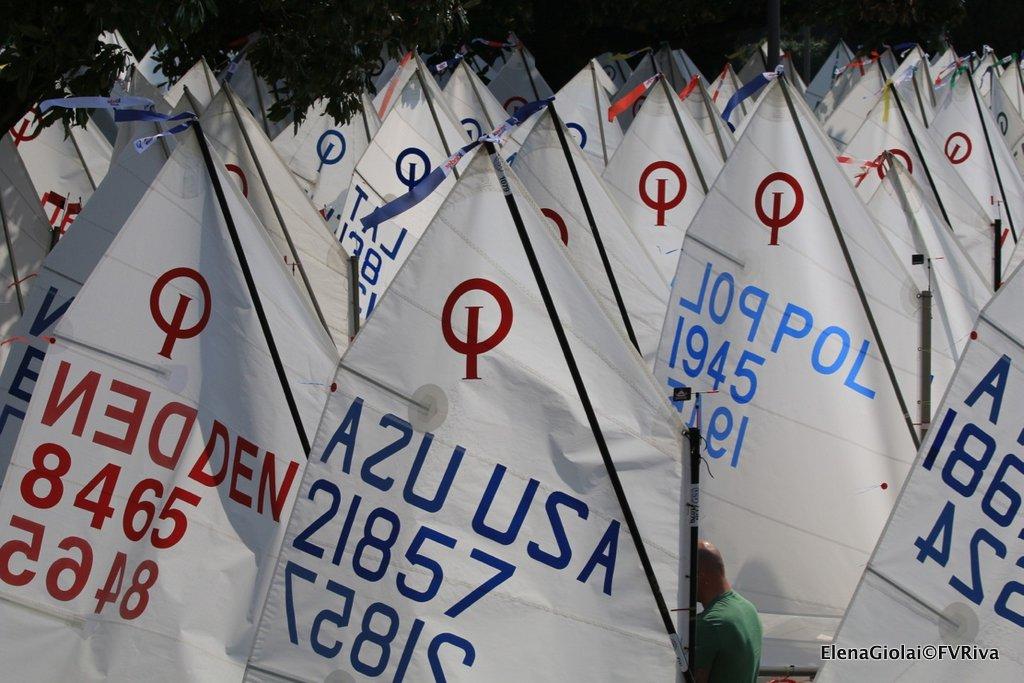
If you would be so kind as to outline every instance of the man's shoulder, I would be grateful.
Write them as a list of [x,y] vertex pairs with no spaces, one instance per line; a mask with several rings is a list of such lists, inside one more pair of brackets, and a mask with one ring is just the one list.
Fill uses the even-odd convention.
[[752,619],[759,619],[757,610],[755,605],[737,592],[732,591],[715,602],[710,608],[697,616],[708,625],[717,625],[730,624],[740,621],[746,621]]

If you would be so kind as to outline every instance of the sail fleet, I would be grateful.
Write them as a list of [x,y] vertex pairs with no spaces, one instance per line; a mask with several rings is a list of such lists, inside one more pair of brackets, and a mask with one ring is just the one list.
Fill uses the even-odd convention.
[[[404,47],[386,55],[354,118],[338,123],[318,101],[299,123],[270,120],[268,111],[286,84],[268,84],[241,53],[218,75],[203,61],[171,85],[147,57],[127,70],[118,88],[149,103],[139,110],[110,105],[80,128],[40,127],[37,106],[0,139],[0,215],[5,236],[0,324],[0,666],[10,679],[287,681],[422,680],[667,680],[688,676],[692,623],[691,528],[717,543],[735,570],[733,585],[758,607],[764,627],[763,669],[816,671],[818,680],[1020,678],[1024,599],[1020,397],[1024,346],[1018,240],[1024,227],[1024,86],[1019,59],[925,53],[918,45],[856,53],[841,41],[806,85],[787,54],[772,72],[766,44],[707,79],[684,51],[667,45],[592,59],[556,92],[527,47],[511,35],[490,61],[468,49],[445,61]],[[867,653],[876,644],[976,653],[948,659],[836,657],[837,650]],[[701,452],[699,488],[687,453]]]

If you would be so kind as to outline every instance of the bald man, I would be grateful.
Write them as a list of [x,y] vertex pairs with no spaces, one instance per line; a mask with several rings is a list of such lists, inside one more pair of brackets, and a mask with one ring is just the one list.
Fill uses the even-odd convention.
[[695,676],[698,683],[754,683],[757,679],[762,647],[762,628],[755,606],[734,590],[726,577],[724,561],[720,552],[712,543],[700,539],[698,546],[697,599],[703,605],[703,611],[697,616]]

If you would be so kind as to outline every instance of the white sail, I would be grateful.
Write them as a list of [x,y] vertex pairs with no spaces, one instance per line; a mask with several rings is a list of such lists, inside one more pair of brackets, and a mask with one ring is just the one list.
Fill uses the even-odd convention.
[[818,103],[832,88],[838,70],[843,68],[854,59],[853,53],[842,39],[840,40],[826,58],[808,85],[805,95],[805,99],[809,107],[815,109]]
[[[244,199],[232,187],[219,159],[212,157],[238,237],[231,238],[195,138],[179,144],[56,327],[0,497],[3,547],[13,551],[22,543],[35,545],[30,555],[4,554],[0,583],[0,615],[5,631],[0,663],[11,680],[239,680],[305,460],[296,420],[312,435],[324,405],[337,354],[316,319],[307,315],[290,279]],[[241,264],[246,262],[263,308],[257,308]],[[269,339],[275,343],[286,385],[275,370]],[[287,403],[285,385],[294,397],[294,416]]]
[[[613,104],[655,75],[661,68],[654,62],[654,53],[649,51],[644,53],[626,81],[610,99]],[[634,102],[631,107],[621,112],[616,119],[624,130],[628,131],[634,119],[637,115],[648,95],[643,95]]]
[[342,361],[289,526],[250,662],[250,680],[322,681],[327,677],[381,676],[389,680],[505,680],[525,666],[532,681],[605,680],[626,663],[635,680],[672,680],[677,664],[591,431],[505,200],[515,201],[632,509],[666,601],[675,608],[688,539],[680,535],[683,516],[680,425],[643,368],[565,258],[563,248],[504,162],[494,160],[508,176],[504,194],[490,159],[477,154]]
[[282,98],[280,93],[286,89],[282,83],[270,84],[256,72],[248,58],[243,58],[234,65],[234,69],[229,68],[223,79],[224,83],[229,83],[238,97],[260,123],[267,137],[272,140],[283,130],[291,124],[290,116],[275,121],[270,118],[270,108]]
[[[1019,649],[1024,623],[1024,584],[1020,559],[1024,549],[1019,533],[1023,466],[1019,457],[1021,425],[1018,407],[1024,402],[1024,321],[1019,313],[1024,283],[1019,268],[984,309],[882,536],[869,561],[833,644],[838,648],[905,647],[919,655],[913,660],[863,661],[828,661],[815,681],[918,680],[1020,680],[1024,675]],[[973,658],[954,658],[952,648]],[[937,658],[939,647],[945,656]]]
[[[1011,249],[1024,230],[1024,181],[1002,137],[992,114],[976,96],[971,79],[961,75],[946,88],[929,130],[936,145],[945,152],[946,163],[962,177],[977,200],[993,219],[1002,218],[1003,228],[1009,228],[1009,237],[1003,242],[1004,250]],[[1004,273],[1011,273],[1019,261],[1016,253],[1009,259],[1003,259]]]
[[[710,87],[712,100],[719,112],[724,112],[726,106],[731,98],[743,85],[739,80],[731,64],[727,61],[724,66]],[[743,121],[750,109],[750,103],[742,100],[732,115],[733,119],[737,124]]]
[[560,115],[589,161],[600,172],[604,170],[623,138],[623,131],[618,121],[608,122],[607,115],[611,102],[607,91],[601,84],[604,73],[596,60],[591,60],[572,79],[557,92],[556,101]]
[[[347,252],[359,258],[359,283],[360,316],[364,319],[371,315],[379,298],[434,215],[455,179],[455,175],[449,177],[423,201],[392,220],[371,228],[364,227],[360,219],[384,204],[406,193],[465,143],[465,132],[454,117],[429,71],[417,56],[403,88],[393,96],[394,102],[355,168],[344,209],[328,222]],[[457,171],[465,167],[464,158]]]
[[705,85],[703,79],[698,79],[688,94],[685,86],[681,91],[677,91],[677,95],[685,95],[681,102],[681,108],[688,111],[694,121],[701,130],[708,145],[718,153],[720,161],[724,162],[735,147],[735,135],[722,118]]
[[327,226],[278,155],[260,125],[235,96],[232,88],[227,83],[207,108],[200,120],[213,148],[224,163],[224,170],[251,205],[273,244],[283,265],[288,271],[310,314],[321,321],[340,351],[344,350],[353,331],[350,327],[350,301],[347,255],[332,236]]
[[554,92],[537,69],[534,58],[524,46],[515,50],[507,62],[488,84],[488,88],[506,112],[511,115],[520,106],[529,102],[552,97]]
[[916,45],[910,49],[897,69],[888,75],[888,80],[892,82],[900,92],[904,103],[926,124],[934,118],[934,111],[937,103],[932,86],[931,71],[927,61],[927,57],[920,47]]
[[[373,102],[379,118],[383,120],[397,102],[400,94],[404,89],[409,79],[416,73],[420,59],[413,51],[406,51],[400,60],[391,60],[386,71],[391,73],[385,80],[382,74]],[[423,75],[429,74],[429,70],[424,70]]]
[[[701,535],[720,547],[731,568],[734,587],[758,606],[765,632],[763,666],[814,665],[818,660],[818,637],[833,632],[855,586],[862,565],[876,540],[913,455],[916,437],[908,407],[916,405],[920,356],[918,291],[905,265],[900,263],[834,160],[832,148],[796,90],[777,79],[760,100],[740,141],[686,232],[654,372],[666,392],[679,385],[716,393],[701,396],[705,452],[713,477],[701,477]],[[680,406],[690,425],[696,422],[694,401]],[[944,368],[938,362],[934,367],[938,383]]]
[[919,291],[931,290],[933,298],[932,352],[946,356],[944,362],[951,366],[960,357],[979,312],[992,296],[991,275],[980,271],[971,260],[939,213],[928,193],[920,188],[901,163],[885,162],[885,178],[867,204],[872,216],[888,238],[899,260],[905,264],[911,264],[914,255],[923,255],[924,263],[909,266]]
[[874,60],[865,68],[865,72],[842,98],[824,121],[823,127],[837,149],[842,150],[861,126],[869,113],[882,94],[886,79],[878,60]]
[[42,129],[38,109],[34,108],[6,133],[13,141],[31,179],[44,211],[51,225],[62,233],[66,231],[92,195],[108,171],[112,150],[111,145],[90,119],[84,126],[71,126],[69,130],[59,122]]
[[325,103],[319,102],[313,105],[297,129],[291,126],[282,131],[273,141],[273,146],[309,196],[314,205],[327,220],[343,208],[356,163],[379,128],[380,122],[369,96],[364,92],[361,98],[362,108],[346,123],[336,122],[325,110]]
[[454,116],[465,129],[465,141],[473,141],[490,132],[509,116],[477,75],[473,73],[468,64],[463,59],[454,69],[443,90],[443,94]]
[[1010,152],[1018,172],[1024,173],[1024,120],[1014,105],[1011,97],[1000,80],[996,80],[992,84],[990,92],[990,108],[996,124],[996,128],[1006,146]]
[[[885,150],[900,158],[920,188],[928,191],[942,215],[981,273],[991,273],[993,268],[994,240],[991,218],[981,206],[971,190],[924,126],[913,113],[898,90],[894,92],[890,89],[889,101],[880,98],[844,151],[852,161],[847,177],[856,176],[860,196],[866,200],[874,193],[881,181],[883,173],[879,167],[859,168],[863,162],[879,163]],[[1008,263],[1013,245],[1008,228],[1002,246],[1002,263]]]
[[1011,63],[1006,66],[999,78],[1000,83],[1002,84],[1008,97],[1011,106],[1020,114],[1024,115],[1024,79],[1021,72],[1019,59],[1014,59]]
[[609,96],[614,95],[614,93],[626,83],[630,76],[632,69],[626,60],[622,59],[612,59],[612,53],[606,52],[595,58],[614,86],[614,90],[610,91]]
[[35,385],[43,358],[50,347],[49,341],[54,326],[64,313],[165,162],[168,152],[175,145],[174,138],[164,138],[144,154],[139,154],[133,149],[126,149],[112,162],[109,173],[88,205],[77,218],[81,230],[72,230],[61,238],[32,279],[32,288],[25,300],[25,310],[8,334],[12,341],[8,345],[0,380],[4,400],[0,410],[0,482],[7,470]]
[[647,92],[647,101],[636,120],[640,125],[631,127],[602,176],[625,215],[639,236],[666,283],[674,276],[680,248],[686,229],[722,166],[722,161],[717,152],[710,148],[695,123],[679,103],[678,98],[662,79]]
[[0,360],[4,359],[17,341],[8,337],[11,330],[26,309],[26,304],[35,286],[39,268],[50,248],[52,229],[40,206],[30,179],[9,135],[0,138],[0,228],[3,232],[3,241],[0,245],[0,314]]
[[849,62],[841,66],[842,72],[836,77],[831,88],[822,98],[814,108],[816,116],[822,121],[826,121],[838,107],[840,103],[866,73],[868,68],[876,61],[862,56],[855,57]]
[[[171,86],[166,95],[166,100],[177,107],[183,107],[200,116],[220,90],[220,84],[204,58],[200,58],[188,71]],[[190,93],[186,96],[186,90]]]
[[[642,354],[652,365],[668,303],[669,287],[631,226],[619,209],[599,175],[588,164],[582,150],[570,140],[569,123],[563,130],[571,160],[597,230],[595,235],[556,131],[551,112],[543,112],[518,153],[515,162],[516,173],[545,218],[549,221],[552,231],[564,245],[569,259],[595,292],[611,320],[628,336],[623,311]],[[607,270],[596,243],[598,235],[608,260]]]

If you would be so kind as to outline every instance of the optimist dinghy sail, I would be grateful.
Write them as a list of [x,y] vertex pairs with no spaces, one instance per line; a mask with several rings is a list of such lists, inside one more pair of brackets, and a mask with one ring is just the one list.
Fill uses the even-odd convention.
[[244,198],[234,190],[223,162],[183,137],[54,330],[0,498],[0,619],[5,633],[0,665],[13,680],[59,679],[176,681],[182,678],[239,681],[308,449],[306,435],[315,432],[338,353],[317,320],[308,314],[296,288]]
[[652,365],[668,303],[669,288],[640,240],[611,197],[606,186],[586,160],[584,152],[571,140],[570,123],[565,123],[560,135],[550,106],[539,118],[517,154],[515,163],[516,173],[564,246],[570,260],[595,292],[612,320],[619,324],[623,332]]
[[331,217],[328,223],[347,252],[359,258],[359,282],[360,319],[368,317],[408,253],[430,221],[466,161],[423,201],[395,218],[373,227],[364,227],[360,219],[391,200],[403,195],[465,144],[466,134],[448,107],[441,92],[426,66],[416,57],[410,74],[384,119],[379,130],[356,165],[344,210]]
[[607,122],[607,113],[610,103],[609,94],[601,84],[603,72],[595,60],[590,60],[587,65],[559,90],[556,96],[559,112],[571,134],[594,168],[602,172],[623,140],[623,130],[617,121]]
[[959,358],[979,313],[993,294],[987,277],[977,268],[941,217],[927,193],[920,189],[902,163],[893,155],[883,161],[885,178],[867,203],[870,212],[885,233],[902,264],[912,264],[915,255],[924,256],[924,262],[910,266],[910,270],[920,291],[930,290],[934,299],[931,347],[934,353],[942,353],[952,360]]
[[666,284],[673,277],[685,231],[722,166],[721,156],[708,145],[705,137],[664,81],[660,79],[647,92],[647,101],[636,118],[639,125],[631,127],[602,176],[616,200],[640,238]]
[[354,330],[350,326],[350,308],[347,258],[343,250],[332,237],[323,219],[316,211],[276,152],[255,118],[246,110],[229,85],[225,85],[200,119],[208,138],[241,192],[250,203],[307,303],[307,309],[319,319],[342,352]]
[[27,302],[38,276],[38,270],[52,243],[52,229],[40,206],[30,179],[11,139],[6,135],[0,139],[0,228],[3,232],[3,241],[0,245],[0,338],[0,359],[5,358],[14,341],[8,338],[8,334],[25,311]]
[[[199,59],[170,89],[166,96],[166,100],[177,107],[183,106],[197,115],[202,115],[206,108],[220,91],[220,84],[216,76],[206,62],[204,57]],[[190,95],[185,96],[186,90]]]
[[[876,541],[915,450],[918,429],[910,412],[918,396],[920,305],[908,264],[900,263],[834,160],[834,150],[797,92],[779,78],[762,95],[743,136],[686,232],[654,372],[665,392],[679,386],[718,392],[701,397],[705,453],[714,478],[701,478],[701,535],[719,545],[733,572],[733,586],[758,606],[765,632],[762,665],[817,665],[820,637],[832,634],[853,592],[862,565]],[[696,423],[695,403],[679,405],[688,424]]]
[[7,134],[13,142],[31,179],[44,211],[53,227],[65,232],[88,201],[108,171],[112,150],[111,145],[91,119],[87,119],[85,126],[71,126],[68,133],[60,122],[43,129],[38,108],[33,108]]
[[[565,257],[563,246],[503,160],[476,154],[341,362],[294,509],[249,665],[250,681],[346,681],[358,675],[398,681],[505,680],[528,661],[531,681],[602,680],[628,662],[631,677],[647,681],[673,680],[678,670],[672,646],[636,548],[644,548],[668,607],[685,606],[688,528],[684,526],[680,423],[642,365]],[[597,424],[641,536],[632,535],[592,426]],[[576,382],[563,349],[575,360]],[[594,411],[584,408],[582,386]],[[554,315],[566,333],[560,338]]]
[[832,88],[840,69],[846,65],[854,59],[853,53],[844,41],[840,40],[826,59],[808,85],[805,94],[805,99],[809,107],[814,110],[818,104]]
[[[843,158],[857,166],[869,161],[873,166],[859,168],[855,175],[859,194],[864,200],[872,196],[881,182],[884,172],[879,166],[887,150],[897,157],[922,190],[927,190],[939,212],[970,256],[978,270],[983,273],[993,273],[994,244],[992,218],[979,203],[974,194],[919,118],[911,111],[899,89],[888,83],[889,101],[879,100],[847,147]],[[1009,262],[1014,246],[1006,226],[1006,239],[1001,240],[1001,259],[1004,266]]]
[[49,349],[53,327],[64,313],[163,165],[176,139],[167,136],[142,155],[128,148],[111,164],[110,171],[90,202],[77,219],[82,230],[72,230],[59,240],[31,280],[32,288],[25,300],[25,312],[9,331],[6,355],[0,379],[4,400],[0,410],[0,482],[6,471],[32,395],[42,360]]
[[875,661],[829,661],[820,672],[817,681],[912,680],[1020,680],[1024,675],[1020,646],[1024,629],[1024,545],[1020,535],[1024,464],[1021,459],[1022,423],[1019,407],[1024,403],[1024,325],[1020,303],[1024,295],[1024,276],[1019,268],[982,311],[952,380],[885,529],[871,557],[833,643],[836,647],[865,648],[877,643],[892,646],[948,648],[974,655],[969,658],[955,658]]
[[457,64],[443,89],[443,94],[452,112],[465,129],[466,141],[474,141],[495,128],[499,124],[509,116],[477,75],[473,73],[466,61],[462,60]]

